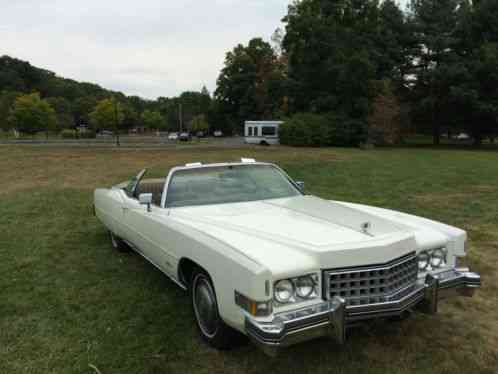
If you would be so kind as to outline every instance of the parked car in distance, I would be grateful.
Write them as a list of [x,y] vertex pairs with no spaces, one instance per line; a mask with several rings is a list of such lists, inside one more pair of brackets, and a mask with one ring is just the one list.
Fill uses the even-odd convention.
[[204,132],[203,131],[200,131],[196,132],[196,137],[201,138],[202,138],[206,136]]
[[214,130],[213,136],[216,137],[221,137],[223,136],[223,132],[220,130],[216,130],[215,132]]
[[457,141],[458,140],[469,140],[470,138],[471,137],[467,134],[465,133],[461,133],[456,136]]
[[181,134],[180,132],[179,139],[181,141],[189,141],[191,138],[190,133],[186,132],[182,132]]
[[101,129],[100,131],[99,129],[98,135],[103,136],[112,136],[114,135],[113,131],[105,129]]
[[178,140],[179,136],[178,138],[178,133],[174,132],[173,132],[168,135],[168,139],[171,140],[175,141]]
[[211,164],[192,163],[172,168],[163,179],[145,179],[146,169],[130,180],[108,188],[101,188],[94,191],[94,212],[109,231],[112,247],[121,250],[132,248],[163,272],[183,289],[189,290],[196,323],[202,338],[215,348],[226,349],[234,346],[241,335],[245,335],[268,354],[274,355],[283,347],[326,335],[343,344],[347,330],[361,322],[379,318],[398,316],[414,309],[433,314],[443,298],[456,295],[471,296],[480,285],[480,275],[458,265],[466,253],[467,234],[463,230],[435,221],[396,211],[352,203],[329,200],[305,194],[303,183],[295,181],[275,164],[258,162],[252,159],[243,159],[239,162]]

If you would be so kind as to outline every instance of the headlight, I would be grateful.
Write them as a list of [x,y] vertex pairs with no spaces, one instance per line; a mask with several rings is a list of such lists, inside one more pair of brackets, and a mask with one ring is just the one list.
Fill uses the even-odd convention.
[[422,252],[418,255],[418,267],[420,271],[422,271],[426,270],[429,265],[430,261],[430,256],[426,251]]
[[419,253],[418,258],[418,263],[419,271],[423,272],[441,268],[446,266],[447,256],[447,252],[445,248],[438,248],[438,249],[423,251]]
[[296,291],[298,296],[302,298],[306,298],[310,297],[313,293],[315,289],[315,283],[314,279],[310,276],[303,276],[305,277],[301,277],[296,280]]
[[439,268],[445,266],[446,262],[446,251],[443,249],[437,249],[432,252],[431,259],[431,266],[434,268]]
[[275,286],[274,292],[275,298],[279,303],[288,303],[293,298],[295,291],[294,285],[292,281],[290,280],[283,280],[276,283]]
[[319,296],[319,279],[318,274],[311,274],[294,278],[277,281],[274,286],[274,298],[278,303],[283,304],[293,303],[296,302],[313,299]]

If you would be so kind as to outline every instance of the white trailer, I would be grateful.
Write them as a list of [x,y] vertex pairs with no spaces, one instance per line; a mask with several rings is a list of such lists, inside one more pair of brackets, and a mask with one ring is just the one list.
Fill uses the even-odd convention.
[[250,144],[257,144],[264,145],[279,144],[279,126],[284,122],[280,121],[246,121],[244,133],[245,137],[245,143]]

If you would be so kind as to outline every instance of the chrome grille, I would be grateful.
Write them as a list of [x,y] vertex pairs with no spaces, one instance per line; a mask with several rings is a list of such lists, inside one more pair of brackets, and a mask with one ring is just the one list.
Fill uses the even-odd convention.
[[362,305],[379,303],[391,300],[398,294],[407,288],[414,285],[417,279],[418,266],[415,253],[414,252],[407,255],[381,265],[351,268],[335,269],[324,271],[324,279],[325,295],[329,295],[330,298],[337,296],[343,297],[346,301],[347,305]]

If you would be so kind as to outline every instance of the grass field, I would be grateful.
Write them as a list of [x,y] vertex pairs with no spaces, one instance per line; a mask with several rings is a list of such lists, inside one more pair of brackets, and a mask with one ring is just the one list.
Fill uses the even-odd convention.
[[[264,148],[167,150],[70,149],[22,146],[16,147],[0,146],[0,373],[231,373],[497,373],[498,366],[498,152],[406,149],[386,150]],[[484,286],[473,299],[455,299],[445,302],[436,316],[416,314],[401,322],[374,322],[351,331],[345,346],[337,346],[327,340],[319,340],[291,348],[276,359],[270,359],[251,345],[229,352],[218,352],[203,344],[197,334],[187,295],[137,255],[117,253],[111,249],[105,230],[91,214],[92,189],[122,181],[146,166],[152,167],[153,174],[165,174],[169,167],[190,161],[215,161],[236,160],[242,156],[278,162],[295,178],[306,182],[308,192],[323,197],[389,207],[443,221],[467,229],[471,239],[467,263],[482,275]]]

